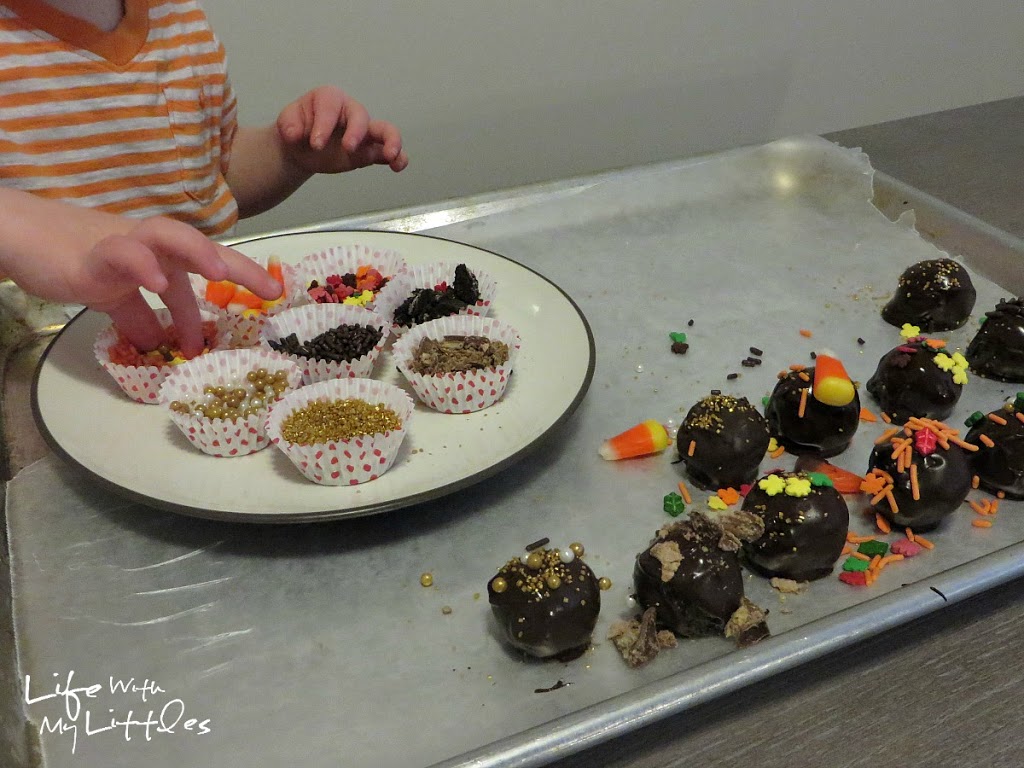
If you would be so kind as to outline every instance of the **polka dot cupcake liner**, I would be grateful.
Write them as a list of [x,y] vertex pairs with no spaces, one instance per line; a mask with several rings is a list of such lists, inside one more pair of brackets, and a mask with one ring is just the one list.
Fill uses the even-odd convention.
[[304,384],[342,378],[369,378],[389,335],[391,323],[377,313],[359,306],[339,304],[311,304],[300,307],[295,307],[268,318],[261,334],[261,346],[271,350],[269,341],[278,341],[294,333],[300,342],[306,342],[327,331],[343,325],[368,325],[381,330],[380,339],[367,354],[348,362],[339,362],[313,359],[291,354],[285,355],[302,369]]
[[408,266],[399,252],[389,249],[382,249],[357,244],[337,246],[305,256],[296,267],[295,278],[290,296],[293,307],[313,303],[308,294],[308,288],[313,279],[322,285],[328,276],[336,275],[355,274],[360,267],[368,266],[373,268],[389,280],[372,301],[363,306],[389,318],[398,305],[408,293],[404,279]]
[[[267,420],[267,434],[278,448],[283,451],[301,473],[308,479],[318,484],[331,486],[354,485],[377,479],[392,467],[407,433],[414,403],[407,393],[399,387],[371,379],[339,379],[315,383],[292,392],[274,405]],[[332,442],[304,445],[287,441],[282,435],[282,425],[288,417],[315,401],[330,402],[346,399],[360,399],[370,403],[381,403],[395,412],[402,424],[401,429]]]
[[160,388],[160,403],[166,407],[173,422],[192,445],[209,455],[223,458],[244,456],[270,446],[266,430],[266,421],[269,410],[232,421],[225,419],[212,419],[193,413],[182,413],[169,409],[173,401],[189,402],[201,401],[205,398],[204,389],[208,386],[244,386],[248,372],[264,369],[271,373],[283,370],[287,372],[289,388],[301,387],[302,375],[299,366],[284,356],[269,350],[251,348],[212,352],[177,366]]
[[[178,365],[152,366],[131,366],[111,362],[109,348],[118,341],[118,331],[111,323],[98,334],[93,347],[96,360],[108,373],[127,396],[136,402],[148,404],[158,404],[160,388],[164,381]],[[217,323],[217,336],[211,351],[225,348],[229,342],[230,336],[223,328],[217,315],[202,310],[201,317],[204,322],[212,321]],[[161,308],[155,311],[160,324],[166,329],[173,323],[169,310]]]
[[[206,300],[207,280],[200,275],[190,274],[190,280],[194,294],[201,309],[216,314],[225,330],[230,334],[228,345],[233,348],[245,348],[258,346],[260,341],[260,333],[268,317],[282,312],[291,307],[290,293],[295,281],[295,266],[283,263],[281,264],[284,281],[283,301],[272,306],[265,312],[240,312],[224,309]],[[269,259],[256,257],[252,259],[266,268]]]
[[[521,344],[520,336],[514,328],[496,319],[472,315],[458,315],[427,322],[411,329],[395,342],[392,353],[399,369],[421,401],[432,409],[449,414],[463,414],[482,410],[494,404],[504,395],[518,356]],[[411,367],[416,350],[424,339],[442,339],[446,336],[482,336],[492,340],[504,342],[509,347],[509,359],[500,366],[451,373],[427,375],[415,373]]]
[[[405,290],[401,298],[395,305],[395,310],[417,289],[432,288],[444,283],[451,287],[454,281],[457,263],[441,262],[410,266],[405,283]],[[466,265],[477,280],[479,299],[475,305],[467,307],[460,312],[458,316],[488,316],[497,288],[495,281],[486,271]],[[392,331],[397,337],[408,332],[410,328],[393,324]],[[394,309],[386,316],[393,320]]]

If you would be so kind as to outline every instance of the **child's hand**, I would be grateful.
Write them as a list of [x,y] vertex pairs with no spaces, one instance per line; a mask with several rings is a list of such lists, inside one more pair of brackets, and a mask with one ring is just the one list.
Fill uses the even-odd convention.
[[371,120],[365,107],[338,88],[331,86],[322,86],[307,93],[281,111],[277,121],[277,130],[288,161],[305,173],[340,173],[376,164],[387,165],[396,173],[402,170],[408,165],[408,156],[403,149],[399,130],[391,123],[380,120]]
[[141,287],[158,294],[170,311],[181,340],[181,350],[187,358],[203,351],[200,314],[189,279],[189,272],[198,273],[210,280],[229,280],[244,285],[262,298],[273,300],[281,294],[281,287],[265,270],[240,253],[214,243],[189,225],[163,218],[146,219],[127,234],[110,236],[102,240],[79,261],[63,268],[63,285],[51,285],[41,292],[29,286],[22,286],[44,297],[64,301],[76,301],[109,314],[121,332],[140,350],[151,350],[165,341],[163,329],[152,310],[139,291]]

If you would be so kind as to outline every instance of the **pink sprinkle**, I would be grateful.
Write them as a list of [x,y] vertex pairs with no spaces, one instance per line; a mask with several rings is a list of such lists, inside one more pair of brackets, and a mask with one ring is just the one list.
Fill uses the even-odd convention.
[[741,496],[746,497],[750,491],[754,484],[747,483],[749,484],[742,484],[740,487],[740,492]]
[[900,539],[892,543],[890,550],[894,554],[898,554],[908,558],[918,555],[923,550],[922,546],[907,539]]
[[903,346],[902,345],[896,348],[898,352],[908,353],[912,354],[918,351],[915,347]]

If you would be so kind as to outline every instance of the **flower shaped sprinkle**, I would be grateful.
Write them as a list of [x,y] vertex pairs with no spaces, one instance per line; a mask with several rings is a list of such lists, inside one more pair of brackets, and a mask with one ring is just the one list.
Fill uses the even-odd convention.
[[812,487],[810,480],[805,477],[799,477],[791,476],[786,479],[785,493],[790,496],[799,497],[810,495]]
[[769,496],[774,496],[784,491],[786,487],[786,480],[777,474],[771,474],[761,479],[758,483],[758,487],[762,490]]
[[954,364],[953,369],[953,382],[961,385],[966,384],[968,379],[967,372],[969,364],[965,357],[959,352],[954,352],[952,359]]
[[902,325],[900,333],[902,338],[909,339],[919,336],[921,332],[920,327],[908,323]]
[[953,378],[954,383],[962,385],[967,383],[967,376],[968,362],[961,353],[956,352],[951,356],[944,353],[939,353],[934,356],[933,360],[940,369],[951,373]]
[[711,496],[708,500],[708,505],[711,509],[720,510],[726,510],[728,505],[718,496]]

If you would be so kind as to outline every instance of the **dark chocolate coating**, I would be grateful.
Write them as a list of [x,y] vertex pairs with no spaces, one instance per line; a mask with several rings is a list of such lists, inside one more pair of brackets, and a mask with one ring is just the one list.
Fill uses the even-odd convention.
[[810,390],[814,374],[814,366],[802,370],[809,378],[808,382],[801,379],[798,372],[791,371],[779,380],[770,397],[765,413],[771,432],[788,451],[795,454],[812,453],[823,458],[835,456],[848,448],[859,425],[861,407],[859,393],[855,393],[853,400],[845,406],[832,406],[820,402],[813,397],[812,391],[808,392],[803,418],[798,415],[802,389]]
[[[656,608],[658,626],[667,628],[684,637],[694,637],[723,634],[725,626],[743,599],[743,582],[739,560],[735,552],[724,551],[717,546],[719,534],[696,529],[688,520],[669,527],[646,549],[637,556],[634,571],[634,586],[638,603],[644,608]],[[651,551],[652,547],[662,542],[676,542],[682,560],[669,581],[662,581],[662,563]]]
[[882,310],[882,318],[898,328],[907,323],[917,326],[924,332],[952,330],[961,327],[968,319],[976,301],[976,292],[969,274],[962,265],[951,259],[937,259],[919,262],[907,268],[900,276],[896,291],[891,299]]
[[970,343],[965,353],[972,371],[983,377],[1009,382],[1024,383],[1024,304],[1020,297],[1008,300],[1001,300],[993,310],[986,313],[986,319]]
[[953,381],[953,373],[941,369],[934,361],[935,356],[945,350],[932,348],[922,341],[913,341],[901,345],[887,352],[880,359],[875,372],[866,384],[867,391],[879,404],[882,410],[889,415],[894,423],[903,424],[912,416],[941,420],[949,416],[960,397],[963,387]]
[[[1004,426],[986,418],[980,421],[971,428],[965,437],[965,441],[979,446],[979,450],[968,454],[972,470],[979,477],[980,487],[994,494],[1002,491],[1008,499],[1024,499],[1024,424],[1014,415],[1021,411],[1011,403],[993,413],[1007,422]],[[991,448],[982,443],[980,437],[983,433],[995,443]]]
[[[690,477],[703,488],[715,489],[732,487],[737,488],[754,480],[770,440],[770,434],[767,422],[757,409],[752,406],[747,399],[712,393],[691,407],[677,433],[677,444],[679,454]],[[688,455],[691,440],[694,444],[693,456]]]
[[[589,647],[600,609],[600,591],[597,578],[579,556],[568,563],[560,562],[557,550],[536,550],[544,555],[546,564],[539,570],[529,568],[518,559],[510,560],[496,574],[506,580],[507,588],[502,592],[494,592],[492,579],[488,583],[488,595],[493,614],[501,627],[506,640],[514,647],[530,655],[540,658],[556,657],[564,661],[578,657]],[[552,590],[545,582],[546,575],[557,574],[562,583]]]
[[923,456],[915,449],[912,453],[912,461],[917,467],[919,500],[913,499],[909,466],[902,472],[897,471],[897,462],[892,456],[892,447],[888,442],[874,448],[869,458],[869,470],[879,468],[891,475],[894,481],[893,493],[899,512],[894,515],[887,500],[883,498],[873,508],[891,523],[918,531],[925,531],[935,528],[943,518],[956,510],[963,502],[971,488],[972,472],[966,451],[952,443],[948,450],[937,447],[931,455]]
[[[770,495],[755,484],[744,499],[743,510],[759,516],[765,524],[765,532],[758,540],[744,543],[743,550],[749,564],[762,574],[770,577],[775,576],[801,581],[810,581],[830,574],[845,545],[849,526],[849,514],[847,505],[841,494],[831,486],[813,486],[808,496],[792,496],[782,492]],[[807,477],[806,473],[778,473],[783,477]]]

